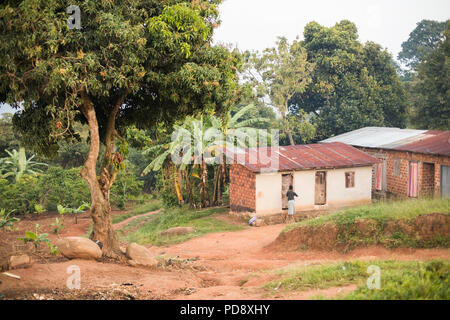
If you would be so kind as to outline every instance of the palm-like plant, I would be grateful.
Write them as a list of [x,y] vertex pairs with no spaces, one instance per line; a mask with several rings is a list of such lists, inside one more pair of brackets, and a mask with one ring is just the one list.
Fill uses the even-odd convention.
[[15,181],[17,181],[25,174],[36,175],[42,172],[42,169],[38,168],[41,166],[49,166],[45,163],[33,161],[34,155],[27,159],[25,150],[22,146],[17,152],[14,148],[12,152],[6,150],[10,157],[1,159],[0,166],[2,173],[3,178],[14,176]]
[[[183,202],[181,191],[181,180],[184,176],[188,189],[189,198],[192,198],[192,191],[190,187],[191,183],[186,170],[189,163],[193,163],[192,169],[199,168],[199,175],[193,175],[200,180],[200,196],[202,208],[212,204],[217,204],[221,202],[221,186],[225,178],[225,168],[226,164],[224,151],[227,143],[225,139],[227,135],[232,134],[238,129],[242,132],[252,129],[251,125],[258,123],[271,121],[269,119],[263,118],[254,118],[242,121],[241,118],[254,108],[254,105],[249,105],[239,110],[233,117],[230,111],[224,119],[212,115],[206,116],[201,115],[199,119],[192,117],[187,117],[181,125],[174,125],[175,130],[172,136],[171,142],[152,146],[143,152],[148,153],[156,151],[159,155],[144,169],[142,174],[144,175],[152,170],[155,171],[161,170],[164,164],[168,158],[175,155],[180,156],[181,163],[177,164],[174,168],[174,182],[179,202]],[[220,151],[223,158],[216,169],[214,177],[214,188],[211,201],[209,198],[207,172],[207,165],[214,163],[214,159],[212,155]],[[239,147],[247,147],[249,143],[244,139],[237,139],[237,143]],[[193,148],[190,138],[189,141],[184,140],[185,137],[190,137],[195,139],[196,144]],[[211,157],[207,157],[206,154],[211,154]]]

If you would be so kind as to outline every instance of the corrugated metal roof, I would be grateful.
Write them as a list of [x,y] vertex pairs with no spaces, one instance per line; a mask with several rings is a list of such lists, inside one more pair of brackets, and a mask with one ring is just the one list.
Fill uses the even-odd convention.
[[287,146],[276,148],[255,148],[242,150],[242,158],[240,162],[236,152],[233,154],[230,150],[227,155],[233,159],[233,163],[238,163],[243,165],[253,172],[261,172],[270,167],[269,161],[265,161],[263,154],[269,157],[273,154],[278,156],[278,162],[275,171],[289,171],[317,169],[364,166],[369,166],[375,163],[379,162],[379,160],[349,145],[341,143],[322,143],[318,144],[306,145]]
[[441,155],[450,155],[450,131],[437,131],[417,130],[393,128],[373,127],[368,127],[353,131],[321,141],[326,143],[333,142],[342,142],[354,146],[395,150],[406,151],[421,153]]

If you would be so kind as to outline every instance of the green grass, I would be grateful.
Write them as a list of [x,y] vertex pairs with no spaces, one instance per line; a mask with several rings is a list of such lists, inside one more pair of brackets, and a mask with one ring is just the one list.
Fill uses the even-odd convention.
[[160,209],[162,206],[162,202],[159,200],[154,200],[142,205],[135,208],[130,212],[125,214],[113,216],[112,219],[112,223],[115,224],[134,216],[146,213]]
[[[166,209],[155,215],[148,217],[139,218],[131,222],[124,230],[125,232],[130,229],[139,228],[126,236],[128,242],[136,242],[142,244],[149,244],[158,246],[183,242],[189,239],[209,233],[241,230],[244,227],[222,221],[217,219],[214,215],[227,213],[228,208],[213,208],[205,210],[192,210],[184,208]],[[195,228],[195,232],[183,235],[167,236],[160,236],[161,232],[170,228],[181,226],[190,226]]]
[[[449,214],[450,210],[450,199],[436,199],[434,200],[414,200],[391,202],[381,202],[376,204],[344,209],[334,213],[316,218],[306,220],[288,226],[281,232],[284,233],[295,228],[312,228],[311,233],[317,228],[317,232],[322,232],[321,227],[329,224],[336,225],[338,233],[335,245],[336,249],[340,249],[347,251],[359,246],[376,245],[380,245],[390,248],[404,247],[423,248],[446,247],[450,247],[450,235],[437,234],[433,237],[424,237],[416,232],[405,229],[406,225],[414,226],[414,219],[418,216],[433,213],[438,213]],[[370,220],[373,222],[368,225],[369,230],[361,231],[355,222],[363,220]],[[307,248],[306,244],[300,243],[299,248],[306,250]],[[390,224],[390,230],[385,228]],[[401,227],[399,221],[403,224]]]
[[357,219],[371,219],[377,221],[385,221],[399,219],[411,219],[423,214],[436,213],[450,213],[450,199],[432,199],[430,200],[413,200],[390,202],[381,202],[374,204],[345,209],[338,211],[334,213],[317,218],[304,220],[298,223],[287,226],[283,231],[284,232],[300,226],[318,226],[327,223],[333,223],[337,225],[350,224],[354,223]]
[[[414,299],[450,299],[450,287],[449,283],[450,261],[435,260],[428,262],[410,261],[406,262],[392,261],[357,261],[279,270],[278,273],[282,276],[282,280],[273,280],[263,287],[270,293],[275,294],[275,287],[282,291],[304,291],[312,289],[323,289],[354,284],[358,285],[357,289],[348,295],[339,297],[339,299]],[[380,289],[368,289],[366,282],[372,274],[367,272],[370,265],[378,266],[380,270]],[[318,295],[317,299],[324,298]]]

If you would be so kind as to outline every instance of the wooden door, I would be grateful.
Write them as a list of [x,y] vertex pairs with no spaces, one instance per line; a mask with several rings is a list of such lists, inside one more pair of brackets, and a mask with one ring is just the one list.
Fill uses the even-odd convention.
[[282,208],[283,210],[288,209],[288,199],[286,194],[289,189],[289,185],[293,185],[293,175],[291,174],[283,174],[282,177],[282,187],[281,191],[282,201]]
[[326,203],[326,172],[320,171],[322,172],[316,172],[315,179],[315,204],[318,205],[325,205]]
[[416,162],[412,162],[412,160],[409,164],[409,186],[408,193],[409,197],[416,198],[418,197],[418,163]]

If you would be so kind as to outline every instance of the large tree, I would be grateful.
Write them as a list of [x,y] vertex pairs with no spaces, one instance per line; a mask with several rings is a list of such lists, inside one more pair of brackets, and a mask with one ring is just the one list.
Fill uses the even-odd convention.
[[366,126],[386,126],[405,127],[405,91],[397,75],[391,56],[377,44],[369,42],[364,45],[358,41],[357,27],[353,23],[345,20],[329,28],[314,22],[309,23],[305,28],[303,45],[308,55],[308,62],[316,64],[312,74],[312,81],[303,92],[296,93],[290,101],[290,110],[294,113],[300,113],[305,112],[312,115],[311,121],[317,126],[317,136],[318,140]]
[[425,129],[433,129],[450,130],[450,89],[449,91],[450,77],[450,21],[448,21],[441,40],[436,44],[436,49],[423,58],[417,68],[418,72],[416,77],[413,78],[411,86],[411,99],[414,107],[413,122],[418,128]]
[[292,123],[288,118],[289,102],[294,94],[302,94],[311,81],[311,73],[315,65],[307,61],[307,55],[306,51],[301,45],[300,41],[296,40],[290,45],[286,38],[280,37],[274,48],[268,48],[261,53],[257,52],[250,53],[246,52],[246,65],[244,74],[244,78],[250,82],[255,88],[255,95],[265,103],[275,108],[281,116],[281,127],[288,139],[291,145],[295,145]]
[[421,59],[434,50],[436,45],[442,37],[442,33],[445,27],[445,22],[441,22],[430,20],[423,20],[418,22],[415,29],[410,34],[408,40],[402,43],[402,50],[398,56],[399,61],[403,63],[407,68],[406,72],[407,74],[412,71],[415,70]]
[[[127,126],[134,124],[140,128],[154,126],[157,121],[170,121],[208,106],[220,110],[228,100],[235,82],[235,56],[225,48],[210,46],[213,28],[219,23],[217,7],[221,0],[199,0],[193,1],[171,0],[73,1],[52,0],[46,1],[4,1],[0,6],[0,97],[14,106],[23,106],[23,111],[15,116],[14,125],[20,129],[25,141],[39,152],[49,155],[57,153],[58,140],[74,136],[73,121],[80,121],[89,125],[90,151],[81,174],[87,182],[91,193],[93,229],[90,238],[100,240],[103,244],[103,255],[113,257],[120,257],[121,253],[116,235],[111,226],[110,209],[110,190],[123,161],[124,145],[121,136]],[[81,29],[68,29],[66,8],[70,5],[78,5],[81,12]],[[105,144],[105,156],[98,160],[101,143]],[[96,172],[96,163],[101,160],[101,172]],[[120,141],[120,148],[116,148],[116,141]]]

